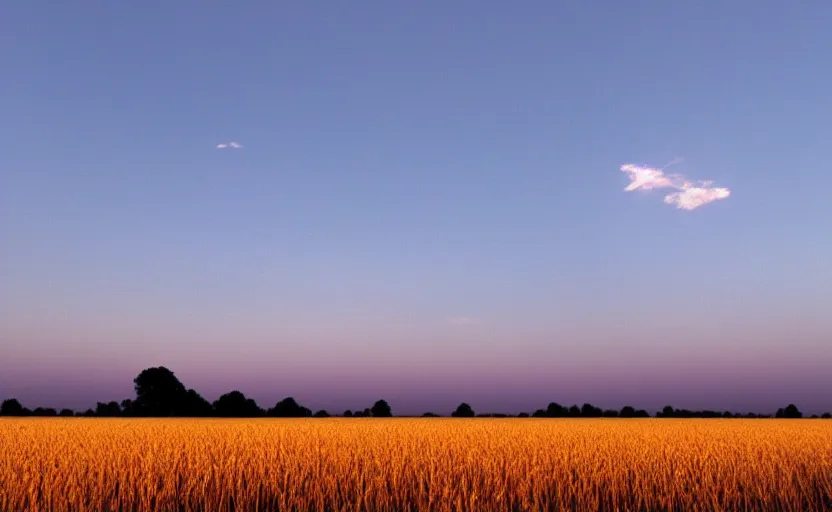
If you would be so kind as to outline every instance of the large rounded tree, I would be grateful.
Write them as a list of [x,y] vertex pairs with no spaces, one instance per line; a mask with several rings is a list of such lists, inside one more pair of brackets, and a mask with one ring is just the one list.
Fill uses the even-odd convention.
[[392,413],[391,408],[388,403],[384,400],[378,400],[369,411],[373,417],[392,417]]
[[267,415],[273,417],[308,417],[312,415],[311,410],[297,403],[297,401],[292,397],[288,397],[276,403],[274,407],[267,412]]
[[452,417],[459,417],[470,418],[475,416],[475,412],[469,404],[462,402],[452,414]]
[[0,405],[0,416],[23,416],[24,409],[18,400],[11,398],[13,399],[8,399],[2,402],[2,405]]
[[240,391],[235,390],[223,395],[214,403],[213,407],[216,415],[222,417],[256,417],[263,416],[263,412],[253,399],[248,398]]
[[186,411],[187,391],[185,387],[171,371],[164,367],[155,367],[144,370],[134,379],[136,398],[133,402],[133,413],[137,416],[161,417],[182,416]]

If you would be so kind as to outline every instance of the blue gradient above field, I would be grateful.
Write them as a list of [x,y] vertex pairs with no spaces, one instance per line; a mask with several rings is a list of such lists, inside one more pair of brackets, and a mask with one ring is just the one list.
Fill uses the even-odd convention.
[[[0,398],[15,395],[28,405],[84,407],[129,396],[133,377],[146,366],[164,365],[211,400],[236,387],[266,405],[291,394],[312,408],[364,408],[385,397],[397,412],[448,411],[464,399],[477,410],[528,411],[553,400],[608,406],[723,408],[769,412],[792,401],[808,412],[832,409],[832,317],[832,201],[828,159],[832,41],[827,34],[832,5],[816,1],[797,7],[772,2],[701,6],[635,2],[588,5],[425,2],[409,7],[382,4],[230,6],[218,2],[82,6],[19,4],[5,7],[0,33],[0,108],[5,122],[0,123]],[[658,167],[681,156],[671,170],[731,189],[730,197],[688,211],[663,204],[664,191],[625,190],[624,164]]]

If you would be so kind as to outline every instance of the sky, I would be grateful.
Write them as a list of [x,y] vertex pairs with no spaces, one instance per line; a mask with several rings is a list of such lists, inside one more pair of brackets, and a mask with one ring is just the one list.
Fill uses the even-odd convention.
[[266,407],[289,395],[312,409],[361,409],[384,397],[397,414],[448,413],[463,400],[479,412],[529,412],[552,401],[618,408],[627,404],[652,410],[664,406],[770,412],[793,401],[805,412],[832,411],[832,183],[828,152],[832,103],[832,5],[828,2],[527,2],[271,2],[209,2],[12,2],[3,6],[0,23],[0,398],[14,396],[26,405],[79,408],[133,396],[133,378],[144,368],[163,365],[210,400],[236,388]]

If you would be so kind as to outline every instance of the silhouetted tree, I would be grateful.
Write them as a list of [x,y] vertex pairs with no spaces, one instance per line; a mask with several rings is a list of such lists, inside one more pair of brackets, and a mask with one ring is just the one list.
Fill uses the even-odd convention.
[[0,405],[0,416],[24,416],[24,409],[20,403],[17,399],[12,398],[3,401]]
[[554,402],[548,404],[546,411],[545,417],[556,418],[564,417],[568,416],[568,410],[559,404]]
[[672,418],[676,416],[676,413],[673,407],[672,407],[668,405],[662,409],[662,411],[656,413],[656,417],[663,418]]
[[95,415],[99,417],[117,417],[121,415],[121,409],[118,403],[114,401],[107,403],[97,402],[95,411]]
[[462,402],[451,415],[453,417],[463,417],[467,418],[474,417],[475,413],[469,404]]
[[426,413],[422,414],[422,417],[428,417],[432,418],[439,417],[439,415],[435,413],[431,412],[424,412]]
[[172,371],[164,367],[155,367],[143,370],[134,380],[136,398],[133,404],[134,414],[138,416],[151,417],[160,417],[183,416],[187,414],[187,390]]
[[370,410],[370,412],[373,417],[392,417],[392,413],[391,408],[388,403],[384,400],[377,400]]
[[[187,389],[170,370],[162,366],[143,370],[134,380],[136,398],[123,400],[120,404],[114,401],[106,403],[98,402],[95,408],[80,412],[64,409],[58,412],[53,408],[38,407],[33,411],[22,406],[18,400],[11,398],[0,403],[0,416],[87,416],[113,417],[117,416],[188,417],[258,417],[266,414],[273,417],[329,417],[329,413],[321,409],[313,414],[309,409],[300,405],[291,397],[286,398],[267,411],[260,408],[253,399],[246,398],[241,392],[236,390],[221,396],[213,405],[192,389]],[[574,404],[567,408],[551,401],[545,409],[536,409],[531,416],[539,418],[578,417],[596,418],[600,417],[649,418],[650,414],[642,409],[637,410],[627,404],[619,411],[602,409],[585,402],[581,408]],[[668,405],[654,415],[661,418],[772,418],[770,414],[743,413],[726,411],[675,409]],[[392,417],[392,411],[386,400],[378,400],[372,407],[357,411],[345,410],[343,417]],[[512,416],[501,413],[476,414],[469,404],[462,402],[450,416],[455,417],[482,417],[503,418]],[[805,417],[793,403],[786,407],[778,409],[774,417],[788,419]],[[832,414],[826,412],[821,415],[815,414],[807,417],[814,418],[832,419]],[[438,417],[438,415],[427,411],[422,417]],[[517,418],[529,417],[529,413],[518,413]]]
[[822,419],[832,419],[832,413],[826,412],[827,413],[823,413],[821,416]]
[[588,403],[584,403],[581,408],[581,416],[587,418],[596,418],[602,416],[602,410]]
[[259,407],[253,399],[248,398],[240,391],[235,390],[220,396],[213,404],[214,414],[219,417],[236,417],[243,418],[260,417],[265,415],[264,411]]
[[621,410],[619,414],[619,417],[624,418],[631,418],[635,417],[635,409],[631,406],[624,406]]
[[212,404],[193,389],[188,389],[185,398],[182,408],[183,409],[181,415],[187,417],[209,417],[213,416],[214,412]]
[[267,415],[273,417],[307,417],[311,416],[311,410],[298,404],[293,397],[288,397],[276,403],[276,405],[267,412]]
[[785,408],[783,417],[787,419],[798,419],[803,417],[802,413],[798,409],[794,404],[790,404]]
[[134,416],[134,408],[132,399],[126,399],[121,401],[120,405],[121,411],[121,415],[124,417],[129,417]]

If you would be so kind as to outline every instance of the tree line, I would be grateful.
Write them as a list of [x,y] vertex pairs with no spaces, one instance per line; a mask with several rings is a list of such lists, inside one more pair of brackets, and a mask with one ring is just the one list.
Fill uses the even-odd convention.
[[[331,417],[325,409],[314,412],[298,403],[293,397],[287,397],[277,402],[273,407],[265,409],[236,389],[221,396],[212,404],[193,389],[186,388],[173,372],[163,366],[143,370],[134,380],[135,398],[126,399],[121,402],[98,402],[95,407],[82,412],[70,410],[38,407],[32,410],[25,407],[15,398],[5,399],[0,406],[0,416],[69,417],[190,417],[250,418],[271,417],[276,418]],[[469,404],[462,402],[450,416],[462,418],[483,417],[502,418],[512,417],[529,418],[647,418],[651,415],[645,410],[626,406],[619,410],[611,409],[603,410],[590,404],[565,406],[552,402],[544,409],[539,409],[531,413],[509,414],[477,414]],[[656,418],[771,418],[772,415],[749,413],[745,414],[705,410],[694,411],[667,406],[655,414]],[[362,410],[346,410],[339,416],[348,417],[393,417],[390,405],[383,399]],[[803,419],[803,415],[793,403],[775,412],[774,418]],[[427,411],[421,417],[439,417],[440,415]],[[824,413],[820,418],[831,419],[832,414]]]

